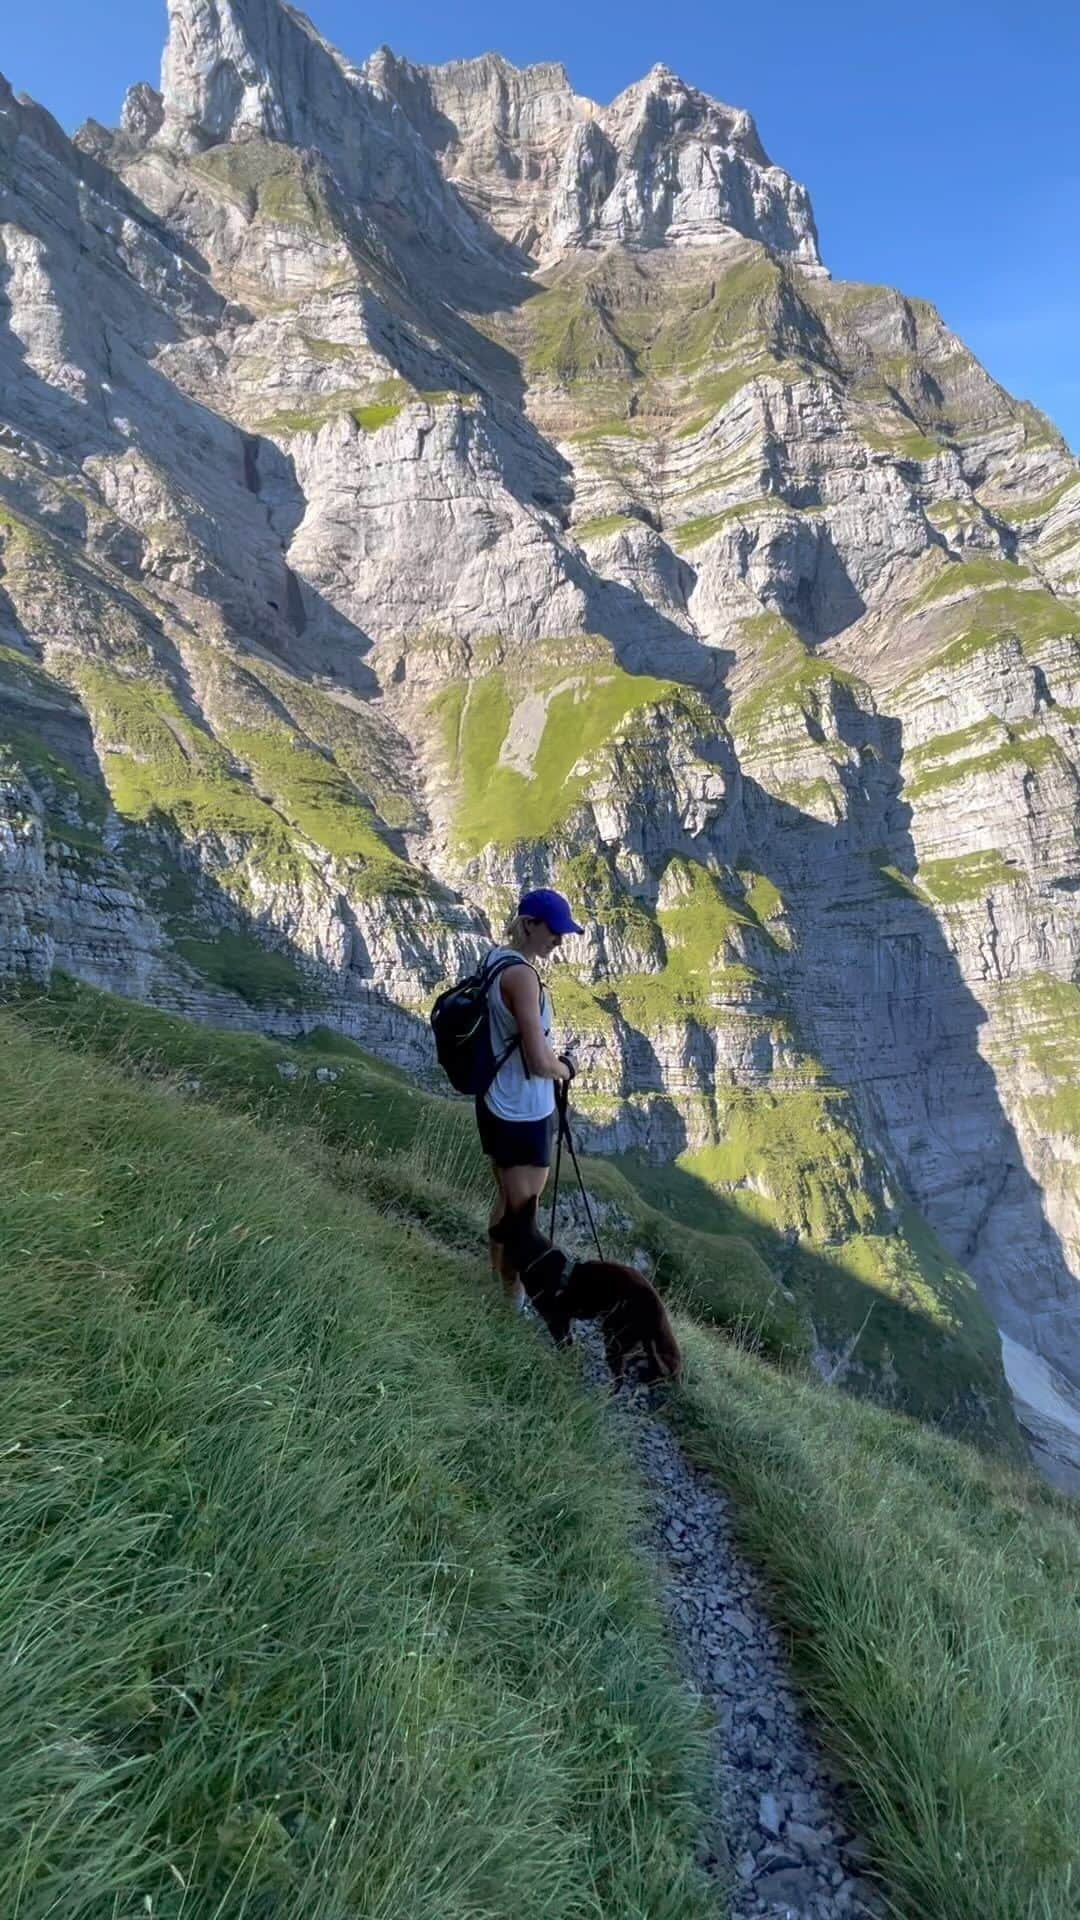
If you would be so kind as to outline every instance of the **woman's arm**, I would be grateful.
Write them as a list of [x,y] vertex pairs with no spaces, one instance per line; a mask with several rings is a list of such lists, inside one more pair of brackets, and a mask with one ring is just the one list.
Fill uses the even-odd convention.
[[507,968],[499,983],[505,1004],[513,1015],[520,1033],[522,1056],[530,1075],[558,1081],[569,1080],[571,1070],[552,1050],[545,1037],[541,1021],[541,992],[538,977],[531,966],[517,965]]

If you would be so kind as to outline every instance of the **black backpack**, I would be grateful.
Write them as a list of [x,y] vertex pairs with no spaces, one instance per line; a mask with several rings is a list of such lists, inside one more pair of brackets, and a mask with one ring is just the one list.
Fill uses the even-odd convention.
[[438,1060],[456,1090],[462,1094],[482,1095],[486,1093],[500,1068],[520,1045],[520,1037],[516,1037],[500,1056],[492,1046],[487,994],[492,983],[511,966],[527,963],[522,956],[503,953],[441,994],[433,1005],[430,1017]]

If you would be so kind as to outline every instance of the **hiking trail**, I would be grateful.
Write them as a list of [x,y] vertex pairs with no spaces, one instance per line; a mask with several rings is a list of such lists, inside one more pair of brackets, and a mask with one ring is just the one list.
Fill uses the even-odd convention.
[[[708,1476],[689,1461],[665,1421],[653,1409],[648,1388],[627,1388],[607,1402],[609,1420],[650,1491],[650,1522],[643,1545],[660,1570],[661,1596],[680,1666],[711,1717],[715,1796],[703,1841],[703,1863],[728,1896],[730,1920],[880,1920],[887,1910],[881,1895],[862,1873],[869,1851],[853,1824],[846,1789],[823,1753],[795,1687],[778,1633],[767,1612],[763,1583],[735,1546],[731,1503]],[[584,1353],[586,1377],[594,1391],[609,1388],[598,1330],[588,1324],[575,1323],[574,1334]]]

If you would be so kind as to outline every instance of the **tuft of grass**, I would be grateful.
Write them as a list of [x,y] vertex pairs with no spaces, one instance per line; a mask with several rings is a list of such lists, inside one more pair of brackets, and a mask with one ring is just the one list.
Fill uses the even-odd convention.
[[796,365],[769,355],[753,356],[722,372],[713,373],[696,380],[688,396],[693,401],[694,411],[677,429],[676,437],[682,439],[691,438],[709,426],[714,418],[736,395],[756,380],[765,379],[797,381],[805,377],[802,369]]
[[691,549],[702,544],[728,523],[769,511],[795,511],[779,499],[760,496],[737,502],[713,514],[698,516],[670,529],[666,537],[678,550]]
[[482,1270],[393,1216],[408,1191],[408,1169],[387,1170],[394,1205],[362,1195],[364,1159],[354,1155],[354,1191],[332,1182],[316,1151],[67,1051],[0,1014],[6,1177],[0,1189],[0,1309],[6,1382],[0,1476],[0,1578],[10,1659],[0,1671],[0,1904],[5,1912],[93,1920],[107,1912],[213,1913],[226,1920],[267,1912],[445,1920],[511,1911],[531,1920],[618,1914],[697,1920],[713,1910],[693,1859],[705,1760],[702,1730],[675,1670],[631,1539],[639,1523],[632,1483],[575,1375],[486,1295]]
[[[1015,587],[1004,576],[995,588],[987,582],[972,594],[969,624],[955,638],[924,660],[898,683],[893,693],[901,695],[933,674],[956,671],[967,666],[972,659],[987,648],[1009,642],[1020,647],[1026,658],[1036,657],[1046,641],[1063,638],[1080,639],[1080,618],[1071,604],[1044,589]],[[955,563],[933,581],[926,591],[936,598],[964,584],[958,576],[965,563]],[[986,567],[1006,566],[1010,579],[1020,570],[1005,563],[985,562]],[[961,602],[952,611],[968,616],[967,603]],[[918,604],[928,604],[924,593]]]
[[1009,587],[1030,576],[1028,568],[992,555],[947,562],[911,603],[911,611],[932,605],[952,595],[1000,586]]
[[317,433],[332,420],[349,416],[362,431],[377,431],[394,420],[400,412],[402,402],[365,398],[363,389],[349,388],[330,394],[320,395],[312,405],[302,408],[284,408],[258,421],[255,431],[269,435],[286,435],[302,433]]
[[161,681],[123,673],[99,663],[82,662],[76,672],[78,688],[92,717],[101,763],[116,812],[126,819],[141,826],[169,822],[183,838],[210,835],[234,838],[245,846],[245,854],[269,873],[299,879],[304,863],[288,828],[242,777],[226,748],[200,722],[184,711],[173,691]]
[[[1012,1066],[1018,1055],[1024,1066],[1023,1100],[1040,1135],[1063,1138],[1080,1147],[1080,985],[1041,971],[1007,984],[999,999],[1003,1032],[1009,1035],[1008,1056]],[[1068,1158],[1054,1166],[1055,1152],[1048,1170],[1060,1184],[1068,1186],[1071,1170]]]
[[363,387],[343,388],[333,393],[315,396],[309,406],[281,409],[257,422],[255,431],[270,434],[317,433],[332,420],[349,417],[362,432],[376,433],[396,420],[406,405],[421,401],[435,407],[453,404],[468,408],[475,404],[471,395],[449,390],[421,390],[413,388],[401,378],[394,377]]
[[903,415],[897,417],[897,432],[887,433],[864,426],[859,429],[861,439],[874,450],[887,453],[896,458],[918,462],[930,460],[941,452],[945,443],[942,439],[917,431],[903,431],[901,424]]
[[[698,433],[739,390],[757,377],[803,378],[802,369],[784,356],[780,310],[797,298],[785,273],[763,250],[707,280],[685,282],[650,263],[607,255],[593,265],[577,262],[531,298],[519,317],[525,340],[515,339],[528,380],[544,387],[557,386],[572,395],[582,418],[573,438],[578,445],[650,430],[641,420],[654,420],[658,430],[683,436]],[[624,411],[633,399],[635,424],[630,425]]]

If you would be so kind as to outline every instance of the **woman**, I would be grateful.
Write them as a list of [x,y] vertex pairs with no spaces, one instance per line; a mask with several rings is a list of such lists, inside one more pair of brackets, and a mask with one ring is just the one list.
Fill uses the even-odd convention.
[[492,1269],[502,1282],[508,1301],[519,1309],[524,1305],[524,1290],[501,1245],[498,1230],[506,1213],[539,1200],[550,1170],[555,1102],[554,1083],[570,1080],[573,1068],[550,1048],[552,1006],[536,967],[559,948],[565,936],[585,931],[574,920],[566,898],[554,890],[541,888],[525,893],[501,945],[487,953],[485,967],[513,952],[530,964],[506,966],[488,988],[488,1006],[493,1052],[502,1063],[486,1093],[477,1097],[476,1111],[481,1143],[491,1162],[498,1190],[488,1226]]

